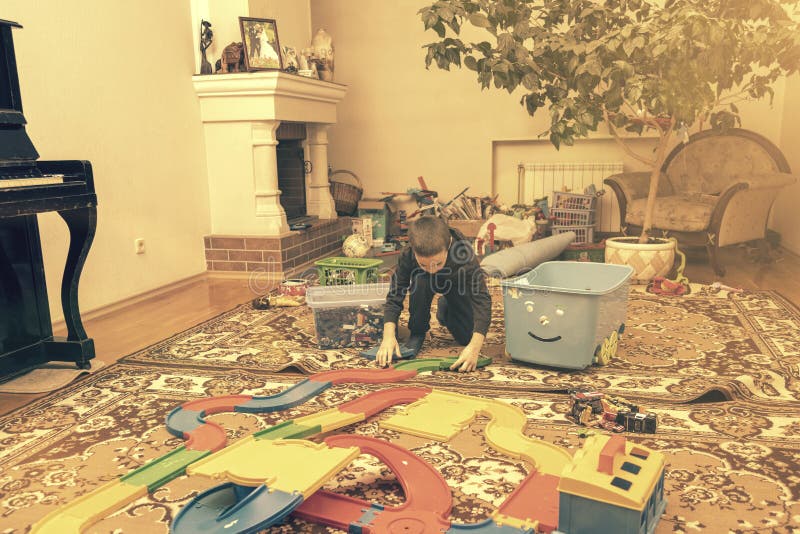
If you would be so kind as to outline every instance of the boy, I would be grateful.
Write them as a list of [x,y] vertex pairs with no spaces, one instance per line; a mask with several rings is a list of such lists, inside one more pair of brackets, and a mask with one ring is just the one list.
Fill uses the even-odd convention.
[[404,347],[412,356],[418,352],[430,327],[430,309],[434,294],[439,294],[437,320],[447,328],[457,342],[464,347],[451,369],[468,372],[476,369],[480,350],[489,327],[491,315],[491,300],[483,272],[480,268],[471,246],[460,233],[449,228],[445,221],[436,217],[426,216],[413,222],[408,230],[409,246],[401,253],[385,306],[383,340],[375,357],[379,366],[388,365],[395,356],[401,357],[401,350],[396,338],[397,324],[406,294],[409,294],[409,329],[412,335]]

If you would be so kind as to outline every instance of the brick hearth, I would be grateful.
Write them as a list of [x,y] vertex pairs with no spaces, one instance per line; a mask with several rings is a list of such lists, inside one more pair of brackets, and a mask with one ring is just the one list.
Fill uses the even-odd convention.
[[308,267],[310,263],[324,257],[331,255],[340,250],[343,238],[351,233],[351,222],[349,217],[341,217],[336,219],[316,221],[310,229],[290,232],[279,237],[220,235],[204,236],[207,269],[211,272],[247,273],[266,273],[269,278],[281,279],[294,275]]

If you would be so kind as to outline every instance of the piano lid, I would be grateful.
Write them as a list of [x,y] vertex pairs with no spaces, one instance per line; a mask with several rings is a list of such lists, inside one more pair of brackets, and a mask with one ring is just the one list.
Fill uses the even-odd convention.
[[25,129],[26,122],[23,113],[15,53],[12,32],[12,28],[22,28],[18,23],[0,19],[0,165],[4,162],[27,167],[32,166],[39,155]]

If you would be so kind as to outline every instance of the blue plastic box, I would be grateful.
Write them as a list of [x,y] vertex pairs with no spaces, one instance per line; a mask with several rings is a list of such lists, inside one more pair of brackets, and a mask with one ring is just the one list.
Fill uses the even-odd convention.
[[504,299],[506,350],[513,360],[561,368],[582,369],[596,361],[604,365],[616,352],[618,337],[624,330],[630,279],[634,269],[625,265],[552,261],[543,263],[524,275],[501,282]]

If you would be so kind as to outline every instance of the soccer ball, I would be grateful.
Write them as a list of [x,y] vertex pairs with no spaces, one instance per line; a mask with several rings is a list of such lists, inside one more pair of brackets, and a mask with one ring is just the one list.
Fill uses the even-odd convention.
[[348,257],[364,257],[370,249],[369,245],[362,235],[354,234],[347,237],[344,241],[342,248],[344,254]]

